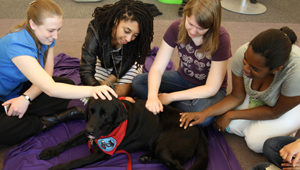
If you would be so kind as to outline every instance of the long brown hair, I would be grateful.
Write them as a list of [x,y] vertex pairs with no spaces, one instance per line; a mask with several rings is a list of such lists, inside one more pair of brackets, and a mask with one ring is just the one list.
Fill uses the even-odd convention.
[[[41,50],[41,43],[38,39],[34,33],[34,32],[30,26],[29,21],[32,20],[35,24],[36,25],[42,25],[45,18],[55,16],[62,16],[64,15],[62,10],[54,1],[50,0],[35,0],[30,3],[28,8],[27,11],[27,16],[25,20],[21,23],[17,25],[11,30],[10,29],[10,33],[22,30],[22,29],[26,29],[31,36],[33,38],[38,49],[38,51]],[[46,50],[43,56],[44,60],[44,64],[45,63],[47,58],[48,50]]]
[[191,40],[185,27],[186,16],[187,17],[191,17],[189,16],[194,15],[197,22],[199,26],[200,26],[204,29],[209,29],[203,36],[203,42],[200,49],[198,49],[198,52],[208,52],[212,55],[213,53],[217,51],[219,43],[219,32],[221,24],[222,12],[220,0],[190,0],[185,6],[183,12],[183,18],[181,23],[179,27],[178,42],[178,43],[182,43],[186,44]]

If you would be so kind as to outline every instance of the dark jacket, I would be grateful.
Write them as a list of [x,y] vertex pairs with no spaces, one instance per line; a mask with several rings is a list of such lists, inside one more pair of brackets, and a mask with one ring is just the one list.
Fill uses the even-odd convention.
[[[89,24],[87,31],[86,38],[85,36],[85,41],[82,47],[82,53],[79,72],[81,80],[84,85],[88,85],[95,86],[100,84],[94,77],[97,58],[101,61],[101,66],[105,68],[113,68],[112,74],[117,77],[116,71],[114,67],[111,55],[112,46],[111,45],[110,35],[104,35],[105,26],[96,25],[93,19]],[[123,56],[121,69],[119,77],[120,78],[125,75],[132,66],[130,61],[130,57]],[[120,63],[116,65],[117,72],[119,72],[120,67]],[[126,45],[123,45],[123,48],[126,48]]]

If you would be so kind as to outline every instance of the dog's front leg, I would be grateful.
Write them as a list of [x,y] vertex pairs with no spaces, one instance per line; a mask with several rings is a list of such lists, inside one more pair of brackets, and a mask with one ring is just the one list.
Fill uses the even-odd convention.
[[110,155],[107,154],[101,151],[95,151],[97,152],[93,153],[89,156],[75,160],[69,162],[64,164],[60,164],[52,167],[48,170],[69,170],[86,166],[87,165],[98,162],[104,160],[109,159]]
[[86,143],[88,140],[87,135],[86,137],[84,130],[73,137],[66,141],[57,145],[57,146],[52,147],[44,150],[39,154],[39,158],[44,160],[48,160],[56,156],[57,156],[64,151],[72,147],[73,147]]

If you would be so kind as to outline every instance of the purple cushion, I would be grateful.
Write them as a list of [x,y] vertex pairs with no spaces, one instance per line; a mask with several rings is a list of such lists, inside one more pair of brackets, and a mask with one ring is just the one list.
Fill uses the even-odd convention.
[[[151,51],[151,54],[150,55],[146,57],[145,64],[143,66],[142,71],[143,73],[147,73],[149,72],[153,62],[154,62],[154,60],[159,49],[158,47],[154,46]],[[165,70],[168,71],[174,71],[174,64],[172,60],[170,60]]]
[[[75,121],[70,121],[58,125],[46,132],[41,133],[34,137],[32,137],[19,144],[16,148],[10,149],[4,160],[4,170],[10,170],[25,169],[36,170],[47,169],[55,165],[73,160],[90,155],[87,143],[68,150],[58,156],[46,161],[44,160],[39,160],[38,155],[44,149],[58,144],[72,137],[84,129],[86,124],[83,120],[79,120]],[[204,128],[204,129],[208,136],[208,144],[210,157],[209,160],[208,170],[228,170],[232,169],[237,170],[241,169],[241,168],[233,153],[224,139],[221,133],[211,126]],[[95,163],[79,169],[100,170],[107,170],[111,169],[118,170],[125,170],[126,168],[128,158],[126,154],[119,153],[114,155],[108,160]],[[132,167],[135,170],[168,170],[160,162],[155,161],[145,164],[139,161],[139,157],[145,152],[140,151],[140,152],[131,153]],[[184,165],[184,169],[188,169],[194,161],[194,158]]]
[[[26,169],[35,170],[47,169],[53,166],[61,163],[65,163],[69,161],[87,156],[91,154],[88,148],[88,144],[84,144],[68,150],[58,156],[46,161],[44,160],[39,160],[38,156],[41,151],[49,147],[54,146],[72,137],[84,129],[86,124],[83,120],[76,120],[70,121],[58,125],[46,132],[43,132],[20,143],[17,147],[10,149],[4,159],[4,170],[22,170]],[[240,165],[235,156],[220,132],[211,125],[203,129],[208,137],[209,161],[208,170],[242,170]],[[54,75],[71,78],[76,84],[81,84],[78,71],[79,65],[79,59],[68,56],[61,52],[55,59],[55,66]],[[99,170],[125,170],[127,163],[127,155],[122,153],[113,155],[109,160],[96,163],[78,169]],[[132,167],[135,170],[168,170],[160,162],[155,161],[145,164],[139,161],[139,156],[146,152],[139,152],[131,153]],[[78,106],[84,109],[83,103],[78,100],[72,100],[69,105],[69,107],[74,106]],[[194,163],[194,158],[184,165],[184,168],[187,169]]]

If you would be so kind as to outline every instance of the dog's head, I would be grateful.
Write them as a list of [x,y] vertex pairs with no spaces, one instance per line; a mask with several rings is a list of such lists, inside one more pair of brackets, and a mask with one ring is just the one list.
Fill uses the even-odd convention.
[[101,136],[106,136],[112,132],[115,128],[119,126],[119,124],[128,118],[127,110],[126,109],[120,100],[114,97],[113,98],[112,100],[106,100],[90,98],[87,104],[87,106],[85,112],[86,116],[86,120],[87,122],[89,116],[89,120],[86,126],[86,130],[87,136],[91,139],[99,138]]

